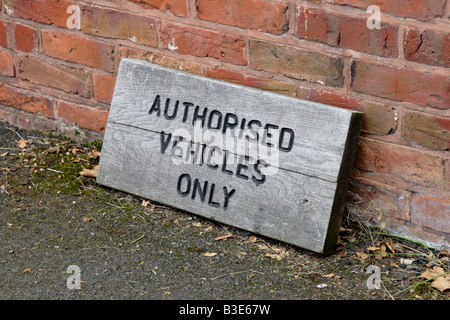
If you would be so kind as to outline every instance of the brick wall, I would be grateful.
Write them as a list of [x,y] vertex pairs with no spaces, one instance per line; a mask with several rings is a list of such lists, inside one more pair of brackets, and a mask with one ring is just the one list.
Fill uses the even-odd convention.
[[[0,118],[26,128],[78,130],[91,137],[98,137],[104,131],[119,61],[123,57],[144,59],[156,64],[283,94],[365,112],[364,124],[349,194],[349,208],[367,222],[385,227],[390,231],[437,246],[450,245],[450,0],[325,0],[319,1],[265,0],[3,0],[0,16]],[[380,29],[368,29],[367,22],[371,15],[365,9],[370,5],[376,5],[382,10]],[[67,10],[70,5],[78,5],[81,13],[80,29],[68,29],[68,22],[76,22]]]

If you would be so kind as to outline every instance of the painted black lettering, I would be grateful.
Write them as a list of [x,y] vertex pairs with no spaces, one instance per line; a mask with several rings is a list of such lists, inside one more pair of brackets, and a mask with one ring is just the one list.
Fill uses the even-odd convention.
[[[286,128],[282,128],[281,131],[279,139],[279,148],[280,150],[285,152],[289,152],[292,150],[294,143],[295,134],[293,130],[294,129]],[[284,148],[283,143],[285,139],[285,135],[286,133],[289,134],[288,143],[289,144],[285,147]]]
[[182,158],[183,156],[183,147],[179,146],[178,147],[178,143],[184,141],[184,138],[182,137],[178,137],[178,138],[173,140],[173,143],[171,153],[171,157],[177,157]]
[[242,179],[247,180],[249,179],[249,177],[241,173],[242,170],[248,170],[248,166],[247,165],[239,164],[237,166],[236,175],[237,177]]
[[[220,111],[216,110],[212,110],[208,118],[207,128],[211,130],[219,130],[219,129],[222,125],[222,114]],[[213,124],[214,120],[213,119],[215,115],[217,119],[216,125],[214,127]]]
[[183,115],[182,122],[184,123],[186,122],[188,117],[189,109],[190,108],[194,106],[194,104],[189,102],[183,102],[183,106],[185,107]]
[[[227,113],[225,116],[222,133],[225,134],[228,128],[229,129],[234,129],[238,124],[238,118],[235,114],[231,113]],[[244,120],[245,122],[245,119]]]
[[[177,185],[177,191],[180,196],[185,197],[190,194],[191,189],[191,185],[192,183],[191,178],[189,174],[183,174],[179,177]],[[182,189],[183,180],[186,180],[187,184],[185,189],[183,192]]]
[[205,162],[205,151],[207,146],[206,144],[202,144],[201,158],[200,161],[199,165],[202,166]]
[[236,190],[234,189],[228,192],[228,191],[227,187],[223,187],[225,202],[224,200],[224,205],[223,209],[226,210],[227,210],[229,202],[229,199],[235,194]]
[[241,139],[244,132],[246,123],[246,119],[244,117],[241,121],[239,136],[238,135],[239,139]]
[[260,169],[259,170],[260,165],[262,165],[267,168],[268,164],[264,163],[264,165],[261,160],[257,160],[257,161],[254,166],[254,171],[260,176],[258,177],[253,176],[252,179],[256,186],[258,186],[265,183],[266,179],[266,176],[263,174],[262,173]]
[[160,131],[161,149],[161,153],[164,154],[171,140],[172,136],[172,134],[167,134],[167,136],[163,130],[161,133]]
[[225,150],[224,154],[222,167],[221,171],[224,173],[228,174],[229,175],[233,175],[233,171],[227,170],[227,153]]
[[150,116],[153,112],[157,112],[157,116],[160,117],[161,108],[160,105],[160,95],[157,95],[154,101],[150,110],[149,111]]
[[178,99],[175,104],[174,108],[171,115],[170,116],[168,111],[170,106],[170,98],[167,98],[166,101],[165,105],[164,114],[165,119],[170,120],[172,120],[176,118],[179,104],[179,103]]
[[189,144],[189,151],[187,152],[186,159],[191,159],[192,163],[193,164],[197,164],[202,165],[202,156],[201,151],[202,145],[196,143],[192,141],[190,141]]
[[193,117],[192,125],[195,126],[196,121],[200,119],[202,124],[202,128],[204,127],[205,123],[206,116],[208,108],[204,108],[202,113],[201,115],[199,114],[200,106],[196,106]]
[[195,200],[197,192],[198,192],[201,202],[204,203],[206,198],[207,191],[208,185],[208,181],[205,181],[203,187],[203,189],[198,179],[195,179],[194,182],[192,196],[192,200]]
[[213,184],[211,184],[209,199],[208,204],[209,205],[215,208],[221,207],[219,203],[213,201],[215,186],[214,182]]
[[207,155],[206,161],[207,167],[214,170],[218,168],[218,164],[211,165],[211,159],[216,150],[216,149],[214,146],[213,149],[212,147]]
[[269,124],[269,123],[265,125],[264,129],[264,133],[263,138],[261,143],[267,143],[265,144],[269,147],[273,147],[274,146],[272,143],[268,142],[268,140],[270,141],[272,137],[272,135],[269,131],[272,129],[278,129],[279,127],[280,126]]
[[250,120],[248,123],[248,128],[250,131],[254,136],[255,137],[251,137],[247,136],[248,139],[250,139],[250,138],[255,140],[259,140],[259,135],[252,126],[256,125],[260,127],[262,126],[261,122],[258,120]]

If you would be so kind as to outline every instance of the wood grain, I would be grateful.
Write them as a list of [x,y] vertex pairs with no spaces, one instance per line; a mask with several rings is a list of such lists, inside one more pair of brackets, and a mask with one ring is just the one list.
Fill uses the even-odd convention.
[[[101,184],[178,208],[224,223],[280,240],[320,253],[333,253],[343,208],[349,176],[356,148],[362,117],[361,113],[297,99],[189,74],[153,65],[139,60],[123,59],[121,63],[105,135],[97,181]],[[182,102],[192,103],[192,107],[185,108],[193,113],[196,106],[201,110],[207,109],[206,115],[215,110],[216,120],[232,113],[237,119],[256,120],[263,126],[268,123],[277,127],[272,133],[288,128],[295,132],[292,148],[288,151],[279,151],[277,161],[255,170],[256,158],[250,159],[246,166],[230,159],[241,160],[245,152],[239,148],[231,149],[222,145],[215,150],[227,155],[227,165],[214,168],[206,163],[182,162],[174,151],[172,142],[181,128],[187,133],[192,141],[191,148],[204,146],[204,141],[196,139],[192,118],[183,120]],[[164,107],[168,97],[172,112],[177,100],[179,104],[178,116],[171,120],[164,117]],[[161,113],[150,112],[157,96],[161,97]],[[163,153],[162,146],[164,141],[168,141],[172,139]],[[237,134],[238,125],[226,132]],[[262,183],[262,176],[273,169],[274,174],[266,174]],[[274,150],[278,140],[274,138]],[[185,148],[184,156],[190,155]]]

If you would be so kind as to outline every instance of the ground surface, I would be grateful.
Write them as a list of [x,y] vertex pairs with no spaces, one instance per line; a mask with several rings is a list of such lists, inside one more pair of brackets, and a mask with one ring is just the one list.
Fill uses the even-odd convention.
[[[141,199],[97,185],[95,179],[79,175],[83,168],[92,169],[98,162],[95,151],[101,151],[100,143],[76,143],[72,140],[36,132],[26,132],[0,121],[0,299],[290,299],[450,299],[450,292],[435,289],[419,275],[437,265],[446,272],[450,271],[447,255],[401,239],[388,236],[381,231],[367,228],[361,225],[350,216],[345,216],[336,255],[323,256],[208,220],[155,203],[146,203]],[[67,268],[74,264],[80,268],[81,289],[69,289]],[[371,265],[379,267],[381,279],[381,289],[368,288],[368,278],[374,275]]]

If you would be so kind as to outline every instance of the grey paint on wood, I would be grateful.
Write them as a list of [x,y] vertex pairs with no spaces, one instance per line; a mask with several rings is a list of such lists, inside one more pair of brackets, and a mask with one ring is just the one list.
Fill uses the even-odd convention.
[[[138,60],[123,59],[120,66],[104,140],[97,181],[101,184],[165,204],[224,223],[321,253],[330,253],[334,250],[345,199],[349,176],[358,140],[362,119],[361,113],[302,100],[168,69]],[[279,151],[279,161],[270,164],[261,171],[275,169],[276,174],[266,176],[264,182],[254,182],[263,175],[253,168],[257,159],[250,159],[246,167],[230,160],[242,159],[244,152],[241,148],[218,147],[231,163],[213,168],[204,163],[180,163],[172,143],[181,128],[192,136],[191,149],[202,146],[202,141],[196,138],[191,118],[197,105],[209,115],[214,110],[220,111],[223,120],[226,114],[234,114],[239,121],[243,119],[259,121],[262,126],[268,123],[279,127],[271,131],[275,135],[283,128],[290,128],[295,134],[292,147],[289,151]],[[178,116],[171,120],[164,117],[164,108],[169,97],[168,110],[173,111],[176,101],[179,101]],[[154,110],[150,113],[158,95],[160,100],[160,115]],[[237,126],[226,132],[235,133],[239,131]],[[185,108],[182,102],[193,103]],[[162,152],[162,147],[167,141],[167,148]],[[187,110],[186,116],[183,122],[183,114]]]

